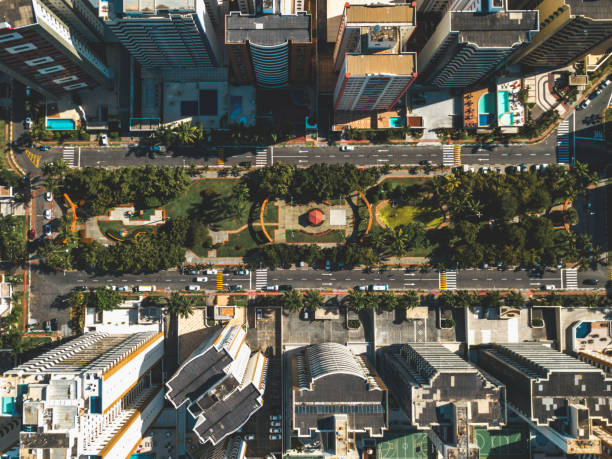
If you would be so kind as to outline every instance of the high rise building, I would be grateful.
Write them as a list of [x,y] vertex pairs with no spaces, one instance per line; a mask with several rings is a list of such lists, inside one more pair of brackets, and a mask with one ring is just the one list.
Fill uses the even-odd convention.
[[156,69],[167,70],[175,74],[187,69],[205,69],[217,67],[220,62],[220,51],[216,36],[212,18],[217,17],[218,13],[214,8],[215,3],[211,0],[210,7],[201,0],[172,0],[168,1],[154,0],[148,3],[134,0],[128,0],[121,2],[113,2],[106,23],[110,29],[140,65],[148,69]]
[[210,442],[216,445],[243,426],[248,420],[263,404],[263,394],[265,390],[265,379],[267,371],[267,358],[260,352],[251,353],[249,346],[245,344],[246,332],[242,326],[228,324],[220,327],[205,340],[180,367],[166,384],[167,390],[166,397],[176,409],[187,403],[187,410],[196,420],[193,430],[202,443]]
[[412,424],[419,429],[428,431],[428,436],[443,458],[465,458],[478,457],[478,448],[473,427],[478,426],[490,429],[500,429],[507,421],[505,387],[498,381],[478,369],[439,343],[414,343],[390,347],[383,352],[384,379]]
[[443,14],[450,10],[453,11],[473,11],[478,10],[481,0],[422,0],[418,2],[418,13],[439,13]]
[[104,62],[103,58],[97,54],[87,41],[86,34],[79,33],[79,27],[63,20],[55,14],[44,0],[0,0],[0,71],[4,72],[48,97],[54,99],[63,93],[79,89],[90,88],[100,85],[112,87],[113,72]]
[[336,432],[334,447],[338,456],[346,456],[341,451],[354,450],[354,433],[363,433],[373,437],[381,437],[388,426],[388,393],[386,387],[365,356],[355,355],[348,347],[335,343],[323,343],[308,346],[297,350],[291,357],[290,361],[292,378],[291,403],[292,428],[299,437],[311,437],[314,433],[327,432]]
[[612,380],[602,370],[536,342],[526,342],[511,344],[494,344],[478,349],[478,365],[507,385],[509,407],[532,427],[567,454],[601,454],[601,441],[592,433],[592,421],[596,420],[606,425],[612,424]]
[[104,25],[99,16],[99,9],[94,7],[93,3],[88,0],[42,0],[43,3],[66,24],[67,24],[75,31],[91,43],[99,43],[103,41],[104,37]]
[[232,12],[226,16],[225,42],[232,71],[232,81],[237,84],[254,84],[266,88],[277,88],[292,84],[308,83],[311,78],[312,61],[314,52],[311,29],[311,16],[305,12],[299,12],[295,14],[267,14],[256,16],[243,14],[239,12]]
[[559,68],[570,64],[592,52],[604,52],[612,46],[612,7],[608,0],[527,0],[520,3],[523,8],[536,9],[539,13],[539,19],[540,31],[526,48],[517,53],[512,60],[532,67],[553,68]]
[[376,5],[377,6],[351,5],[347,3],[340,24],[333,54],[334,68],[339,74],[334,92],[334,111],[366,111],[391,109],[417,77],[416,54],[406,50],[406,44],[416,25],[414,4]]
[[128,458],[140,441],[142,436],[163,408],[164,401],[161,380],[161,361],[164,351],[164,333],[152,331],[132,334],[87,333],[6,372],[0,378],[0,390],[3,400],[3,413],[20,418],[22,426],[20,437],[20,457],[26,459],[84,457]]
[[512,11],[506,9],[504,0],[484,0],[478,9],[470,11],[449,11],[444,16],[418,56],[418,64],[421,74],[419,83],[441,87],[467,87],[490,75],[502,66],[514,53],[532,40],[532,36],[539,30],[537,11]]

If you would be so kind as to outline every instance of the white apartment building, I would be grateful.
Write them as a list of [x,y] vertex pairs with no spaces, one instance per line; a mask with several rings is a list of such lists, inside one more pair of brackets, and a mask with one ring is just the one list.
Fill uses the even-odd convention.
[[20,418],[22,426],[20,437],[20,457],[25,459],[98,457],[111,459],[128,457],[140,442],[142,436],[163,408],[164,398],[161,380],[161,362],[164,352],[164,332],[151,331],[131,334],[87,333],[40,356],[4,373],[0,379],[0,391],[3,402],[3,413]]

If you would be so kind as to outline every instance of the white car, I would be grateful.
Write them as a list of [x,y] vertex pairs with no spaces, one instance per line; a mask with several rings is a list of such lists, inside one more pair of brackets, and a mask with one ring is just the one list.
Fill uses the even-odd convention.
[[26,117],[24,121],[24,125],[26,129],[31,129],[32,125],[32,119],[30,117]]
[[246,436],[244,437],[246,441],[248,441],[255,440],[256,436],[255,434],[246,434],[248,435],[244,435]]
[[52,213],[50,209],[45,209],[43,212],[43,217],[48,220],[50,220],[52,217]]
[[108,146],[109,145],[108,141],[108,137],[107,134],[101,134],[100,137],[100,145],[104,146]]
[[200,290],[200,286],[198,285],[189,285],[185,288],[189,291],[198,291]]
[[340,147],[340,151],[352,151],[356,148],[354,146],[348,145],[344,145]]
[[551,285],[546,285],[542,286],[542,290],[554,290],[556,289],[555,285],[549,284]]
[[130,291],[130,290],[129,286],[125,285],[121,286],[120,285],[117,289],[117,291],[122,292],[126,292]]
[[51,192],[46,192],[44,196],[46,201],[51,202],[53,200],[53,196]]
[[270,424],[273,427],[281,427],[281,422],[279,421],[271,421]]
[[215,275],[217,274],[217,270],[215,269],[206,269],[204,273],[208,275]]
[[195,282],[197,282],[204,283],[208,281],[208,278],[204,276],[200,276],[195,278]]

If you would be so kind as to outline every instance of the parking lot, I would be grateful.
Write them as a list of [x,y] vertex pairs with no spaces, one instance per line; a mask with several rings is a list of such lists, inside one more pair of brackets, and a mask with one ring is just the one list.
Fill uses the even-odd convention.
[[[366,341],[365,327],[367,327],[363,320],[360,328],[353,330],[347,329],[345,314],[341,312],[338,319],[313,320],[311,319],[305,320],[299,317],[298,313],[291,313],[283,311],[282,315],[283,337],[283,345],[292,344],[306,345],[327,342],[333,342],[345,345],[347,342],[362,342]],[[360,319],[364,315],[360,314]]]

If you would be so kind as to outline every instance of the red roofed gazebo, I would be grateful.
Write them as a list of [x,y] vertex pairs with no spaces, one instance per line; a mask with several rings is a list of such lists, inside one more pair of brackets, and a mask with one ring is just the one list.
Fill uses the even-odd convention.
[[318,209],[313,209],[309,211],[308,216],[308,220],[311,225],[316,226],[320,225],[324,220],[324,215],[322,211]]

